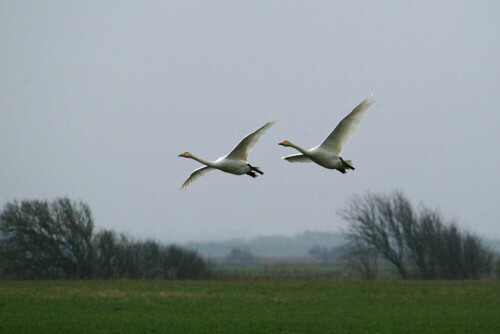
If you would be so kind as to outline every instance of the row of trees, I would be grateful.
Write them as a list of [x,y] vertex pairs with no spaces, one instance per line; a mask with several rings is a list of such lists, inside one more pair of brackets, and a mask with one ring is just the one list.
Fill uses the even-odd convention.
[[94,234],[94,223],[89,206],[81,202],[73,202],[66,198],[61,198],[52,202],[33,200],[17,201],[6,204],[0,216],[0,278],[23,279],[43,279],[76,278],[84,279],[99,278],[127,278],[136,279],[140,278],[183,279],[205,278],[210,274],[209,265],[196,252],[185,250],[174,245],[166,245],[153,241],[136,241],[110,230],[103,230]]
[[[195,279],[207,277],[214,274],[209,264],[196,253],[173,245],[167,245],[152,241],[136,241],[110,230],[94,231],[94,224],[90,208],[82,202],[73,202],[66,198],[61,198],[51,202],[34,200],[16,201],[6,204],[0,216],[0,278],[20,279],[95,278]],[[483,246],[479,238],[467,231],[460,231],[456,224],[445,221],[437,211],[422,207],[416,211],[402,193],[395,192],[389,195],[375,195],[370,193],[352,198],[339,213],[348,224],[348,246],[329,249],[324,247],[314,247],[309,250],[310,256],[326,263],[333,257],[342,260],[357,271],[363,278],[370,279],[377,277],[379,260],[390,264],[401,278],[440,279],[478,279],[489,275],[493,267],[494,254]],[[250,252],[234,248],[226,257],[226,262],[235,264],[246,263],[255,263],[256,259]],[[500,261],[496,267],[500,271]]]
[[422,207],[417,212],[401,192],[395,192],[390,195],[378,195],[369,193],[352,198],[339,214],[348,224],[348,236],[351,243],[345,257],[347,262],[359,272],[363,278],[375,278],[377,271],[378,258],[382,258],[393,266],[401,278],[440,279],[477,279],[489,275],[493,267],[494,254],[483,246],[479,238],[468,231],[461,231],[454,222],[446,222],[437,211]]

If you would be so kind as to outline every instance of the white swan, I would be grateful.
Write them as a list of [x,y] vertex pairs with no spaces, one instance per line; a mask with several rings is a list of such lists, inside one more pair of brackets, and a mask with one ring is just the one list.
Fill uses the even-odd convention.
[[282,158],[290,162],[314,162],[321,166],[330,169],[335,169],[345,174],[347,169],[355,170],[351,160],[344,160],[340,155],[344,147],[357,129],[361,121],[369,109],[376,102],[376,97],[372,94],[362,102],[348,115],[342,120],[321,144],[308,150],[306,150],[286,140],[278,145],[293,147],[302,153],[300,154],[291,155]]
[[262,134],[276,122],[275,118],[258,129],[241,140],[241,141],[230,153],[225,156],[221,157],[214,161],[205,160],[187,152],[180,154],[179,157],[190,158],[206,165],[195,170],[183,184],[180,189],[181,190],[185,189],[188,185],[201,176],[214,169],[218,169],[225,172],[237,175],[241,175],[246,174],[254,178],[258,176],[255,172],[260,174],[264,174],[259,168],[251,165],[247,162],[249,153],[262,135]]

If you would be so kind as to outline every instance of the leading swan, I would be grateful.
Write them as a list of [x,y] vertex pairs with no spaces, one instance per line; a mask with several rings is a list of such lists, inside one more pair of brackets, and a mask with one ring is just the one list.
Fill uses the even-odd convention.
[[314,162],[321,166],[330,169],[335,169],[344,174],[349,169],[354,170],[353,164],[351,160],[344,160],[340,155],[344,147],[350,139],[357,129],[361,121],[369,109],[376,102],[376,97],[372,94],[362,102],[343,119],[339,123],[335,128],[321,144],[310,149],[306,150],[294,144],[287,140],[281,142],[279,145],[296,148],[301,153],[284,157],[282,158],[292,163],[295,162]]

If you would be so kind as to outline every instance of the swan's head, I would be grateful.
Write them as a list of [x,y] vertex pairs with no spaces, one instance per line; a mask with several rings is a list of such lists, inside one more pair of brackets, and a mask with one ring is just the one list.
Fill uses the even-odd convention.
[[192,154],[188,152],[185,152],[181,154],[180,153],[179,157],[190,158],[192,158]]
[[278,145],[287,146],[291,146],[291,143],[289,141],[285,140],[286,141],[283,141],[279,143],[278,144]]

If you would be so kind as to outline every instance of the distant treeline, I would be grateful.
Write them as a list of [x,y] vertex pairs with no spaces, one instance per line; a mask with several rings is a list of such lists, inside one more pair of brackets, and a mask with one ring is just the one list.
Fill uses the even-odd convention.
[[240,249],[251,253],[258,257],[300,257],[307,256],[309,250],[315,246],[326,247],[333,247],[343,245],[348,241],[343,234],[338,232],[328,232],[307,231],[291,236],[285,236],[277,235],[252,237],[248,240],[242,239],[233,239],[222,241],[212,241],[188,242],[183,244],[186,248],[198,251],[203,256],[219,258],[227,256],[234,249]]
[[280,244],[282,249],[289,249],[291,241],[295,241],[303,253],[307,246],[309,258],[324,266],[335,266],[343,277],[352,276],[367,279],[373,279],[379,276],[379,266],[384,269],[391,267],[396,275],[404,279],[477,279],[493,277],[493,270],[500,279],[500,257],[482,244],[481,240],[470,232],[460,230],[456,224],[445,221],[439,213],[423,206],[416,211],[402,193],[396,192],[389,195],[369,194],[353,197],[339,213],[348,226],[346,235],[308,232],[293,238],[278,237],[258,238],[242,247],[232,247],[221,260],[209,263],[194,250],[150,240],[137,241],[111,230],[94,231],[94,224],[90,208],[85,203],[72,201],[67,198],[60,198],[53,201],[29,200],[7,203],[0,215],[0,279],[178,279],[231,278],[224,270],[213,270],[213,264],[233,266],[272,266],[250,251],[248,246],[256,244],[274,251]]
[[195,279],[208,277],[210,272],[208,263],[194,251],[186,250],[174,245],[166,245],[153,241],[136,241],[110,230],[94,231],[94,223],[89,206],[81,202],[74,202],[65,197],[52,202],[33,200],[16,201],[6,204],[0,216],[0,278],[9,279],[116,279],[120,278],[139,279]]

